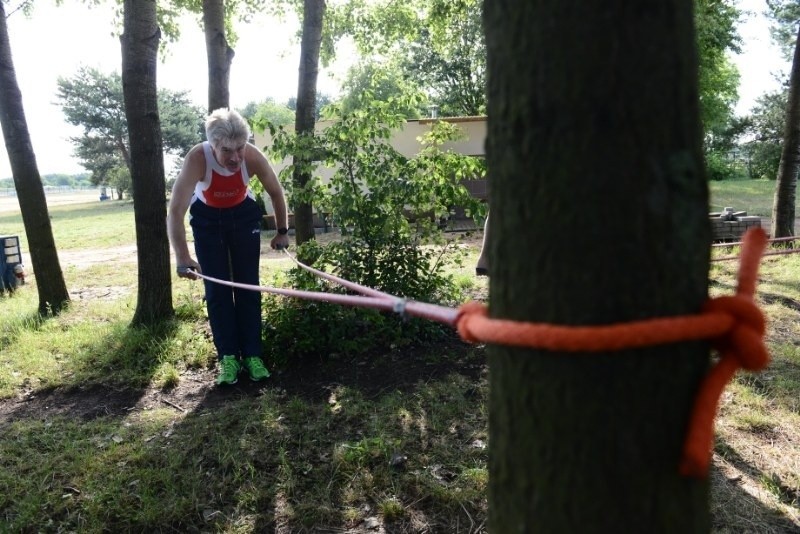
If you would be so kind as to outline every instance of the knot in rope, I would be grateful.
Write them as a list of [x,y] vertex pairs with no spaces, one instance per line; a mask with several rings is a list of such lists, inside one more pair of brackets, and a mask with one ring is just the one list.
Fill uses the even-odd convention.
[[764,336],[766,329],[766,322],[764,314],[750,297],[737,294],[733,296],[724,296],[709,300],[704,307],[704,312],[708,314],[724,314],[730,317],[731,321],[730,329],[724,334],[713,341],[713,345],[724,357],[728,355],[734,358],[739,366],[750,371],[757,371],[766,367],[769,362],[769,354],[764,343]]
[[475,330],[470,327],[470,320],[476,317],[488,318],[488,308],[484,305],[477,302],[471,301],[465,303],[460,306],[456,320],[456,327],[461,338],[470,343],[478,343],[484,340],[479,339]]

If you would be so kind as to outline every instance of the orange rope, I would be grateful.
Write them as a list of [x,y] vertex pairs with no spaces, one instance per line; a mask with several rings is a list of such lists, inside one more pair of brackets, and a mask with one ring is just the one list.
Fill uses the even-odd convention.
[[767,243],[766,233],[760,228],[753,228],[744,235],[741,253],[741,261],[736,295],[715,298],[708,300],[701,314],[647,320],[603,326],[562,326],[538,323],[526,323],[489,318],[487,308],[483,304],[472,302],[463,305],[456,320],[457,329],[462,338],[469,341],[570,352],[599,352],[638,348],[654,345],[710,338],[721,357],[703,380],[696,398],[685,441],[680,471],[685,476],[703,477],[707,475],[713,446],[713,425],[721,393],[740,366],[753,372],[762,369],[769,363],[769,355],[763,340],[766,319],[753,300],[759,263]]

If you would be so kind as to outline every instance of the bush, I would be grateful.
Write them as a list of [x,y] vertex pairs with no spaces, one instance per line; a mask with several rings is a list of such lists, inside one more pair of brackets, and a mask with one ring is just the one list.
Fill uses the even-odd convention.
[[[286,299],[279,296],[265,295],[263,304],[265,322],[264,335],[265,356],[272,367],[283,368],[292,358],[313,355],[358,355],[400,346],[443,339],[451,331],[449,327],[425,320],[400,316],[392,312],[298,299]],[[416,269],[430,266],[428,256],[413,254],[405,260],[402,271],[410,274],[405,280],[400,276],[377,276],[375,285],[365,284],[370,275],[364,273],[387,273],[396,262],[396,255],[386,254],[387,264],[377,260],[373,268],[363,269],[372,262],[352,261],[360,247],[349,241],[323,247],[314,241],[303,243],[298,251],[298,258],[304,263],[314,263],[318,269],[342,264],[348,266],[343,269],[333,268],[341,277],[397,295],[423,300],[415,295],[436,295],[452,301],[458,293],[450,279],[439,272],[433,274],[426,284],[419,284],[419,277],[414,275]],[[347,290],[339,285],[331,284],[300,268],[293,268],[289,274],[288,285],[298,290],[346,294]]]
[[[446,273],[447,264],[458,254],[446,254],[439,220],[449,217],[450,206],[465,206],[468,213],[479,216],[483,209],[460,182],[464,179],[483,177],[484,172],[482,160],[443,150],[441,146],[461,133],[454,125],[440,121],[422,141],[423,148],[416,157],[406,158],[389,144],[392,129],[402,127],[403,117],[392,110],[403,108],[392,103],[374,102],[369,108],[342,115],[327,129],[313,137],[300,137],[273,129],[273,149],[280,160],[289,155],[305,154],[298,161],[314,161],[310,170],[321,163],[335,171],[328,184],[314,176],[302,190],[291,187],[292,165],[283,170],[281,176],[288,193],[290,205],[308,201],[329,214],[342,231],[343,239],[323,247],[314,242],[305,243],[297,250],[300,261],[351,281],[404,298],[433,303],[453,303],[460,299],[456,285]],[[445,332],[445,327],[422,320],[406,320],[385,312],[300,301],[286,302],[267,296],[267,323],[265,345],[272,358],[283,359],[293,354],[355,353],[439,337]],[[293,272],[289,279],[292,287],[305,290],[331,290],[326,283],[304,272]]]
[[710,152],[705,154],[705,160],[707,177],[709,180],[718,181],[736,178],[737,172],[735,168],[730,164],[724,156],[718,152]]

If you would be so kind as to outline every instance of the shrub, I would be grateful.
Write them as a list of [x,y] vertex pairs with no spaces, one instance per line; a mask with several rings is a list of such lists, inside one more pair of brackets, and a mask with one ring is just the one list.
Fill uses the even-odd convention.
[[[320,210],[329,213],[342,232],[342,240],[323,247],[314,242],[304,243],[297,252],[301,261],[349,280],[400,297],[427,302],[452,303],[459,299],[457,286],[445,270],[456,254],[447,253],[439,222],[448,217],[453,206],[462,206],[469,213],[479,217],[484,209],[462,184],[462,180],[482,177],[485,173],[482,160],[444,150],[442,145],[460,135],[458,128],[449,123],[439,121],[421,141],[423,148],[417,156],[407,159],[388,143],[392,130],[402,126],[403,117],[392,110],[402,108],[391,102],[373,102],[368,108],[341,115],[325,130],[313,137],[295,135],[273,129],[273,150],[280,160],[289,155],[305,154],[299,161],[313,161],[311,171],[321,164],[335,171],[327,184],[315,175],[302,190],[291,186],[292,165],[282,171],[281,178],[289,194],[289,203],[310,202]],[[420,320],[406,320],[384,312],[301,301],[285,302],[266,296],[267,323],[265,343],[269,354],[282,359],[281,353],[354,353],[443,335],[443,327]],[[296,272],[289,278],[293,288],[319,291],[328,285],[303,272]],[[303,339],[297,339],[296,331],[304,332]]]

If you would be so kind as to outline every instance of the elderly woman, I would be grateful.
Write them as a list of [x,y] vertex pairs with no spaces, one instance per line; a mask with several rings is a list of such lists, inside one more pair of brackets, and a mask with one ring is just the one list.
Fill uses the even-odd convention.
[[[207,141],[198,144],[189,151],[174,185],[168,209],[167,229],[174,252],[180,277],[194,278],[193,271],[222,280],[255,285],[259,283],[260,237],[262,212],[248,186],[251,176],[257,177],[270,197],[274,208],[278,230],[270,245],[274,249],[288,246],[287,211],[284,193],[268,160],[258,148],[249,142],[250,130],[246,121],[235,111],[217,109],[208,116],[205,125]],[[236,384],[241,367],[246,369],[251,380],[257,381],[268,377],[269,373],[262,360],[261,330],[261,296],[258,292],[231,287],[206,280],[204,284],[209,320],[220,365],[217,385]],[[196,262],[188,250],[184,221],[188,209],[194,238]]]

